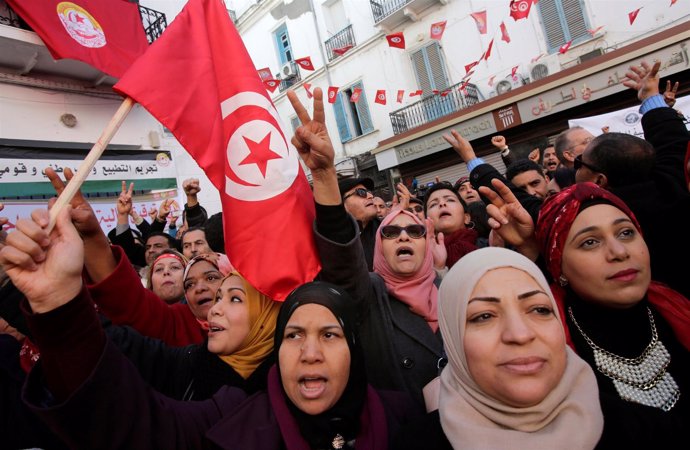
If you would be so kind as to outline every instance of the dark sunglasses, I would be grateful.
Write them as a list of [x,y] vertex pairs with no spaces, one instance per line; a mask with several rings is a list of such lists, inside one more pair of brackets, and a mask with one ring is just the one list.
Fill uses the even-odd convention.
[[386,239],[397,239],[404,230],[408,236],[413,239],[423,238],[426,234],[426,229],[424,225],[416,224],[412,224],[405,227],[401,227],[396,225],[388,225],[381,227],[380,232],[381,236]]
[[364,188],[357,188],[352,192],[344,196],[343,199],[344,200],[354,195],[356,195],[362,198],[367,198],[369,194],[372,194],[372,191],[369,190]]
[[416,205],[408,208],[406,209],[410,212],[415,213],[419,213],[423,212],[424,208],[420,205]]
[[583,166],[594,172],[598,172],[602,173],[604,172],[595,166],[590,164],[583,161],[583,154],[580,154],[574,158],[573,166],[575,171],[576,172],[582,168]]

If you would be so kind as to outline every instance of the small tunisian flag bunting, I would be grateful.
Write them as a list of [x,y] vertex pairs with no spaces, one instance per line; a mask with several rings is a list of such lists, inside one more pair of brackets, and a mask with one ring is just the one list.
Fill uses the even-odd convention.
[[305,82],[304,84],[303,82],[303,86],[306,92],[308,100],[313,98],[313,95],[310,89],[311,89],[311,84]]
[[362,91],[362,89],[360,88],[354,88],[351,95],[350,100],[352,103],[356,103],[359,101]]
[[473,18],[475,20],[478,31],[481,34],[487,34],[487,13],[485,9],[484,11],[476,12],[470,14]]
[[469,83],[469,80],[468,80],[464,82],[463,82],[459,88],[457,89],[460,91],[464,94],[467,95],[467,91],[466,89]]
[[172,132],[185,149],[190,153],[218,189],[221,196],[226,250],[232,263],[251,285],[275,300],[282,300],[296,287],[314,278],[320,267],[312,234],[314,203],[310,188],[294,148],[238,34],[221,0],[190,0],[164,33],[127,72],[113,89],[136,100]]
[[339,48],[335,48],[331,51],[335,54],[340,56],[344,55],[347,51],[353,48],[353,47],[354,46],[349,44]]
[[489,78],[488,82],[488,86],[491,87],[493,86],[494,80],[496,76],[497,75],[493,75]]
[[671,0],[671,2],[669,6],[673,6],[677,1],[678,0]]
[[526,18],[528,17],[532,4],[532,0],[511,0],[510,7],[510,15],[515,21]]
[[316,69],[314,67],[309,56],[301,58],[295,59],[295,63],[299,64],[300,66],[306,70],[312,71]]
[[329,103],[334,104],[336,101],[339,88],[337,87],[330,86],[328,89],[328,95],[327,93]]
[[515,65],[517,66],[512,67],[511,72],[511,77],[515,78],[516,76],[517,71],[519,67],[519,65]]
[[404,96],[404,90],[398,90],[397,93],[397,103],[402,103]]
[[41,37],[54,59],[70,58],[84,62],[111,76],[120,78],[128,68],[147,48],[148,44],[139,13],[138,5],[127,1],[79,0],[78,4],[59,0],[26,1],[16,0],[7,0],[8,5]]
[[604,28],[604,26],[600,26],[594,29],[589,29],[588,32],[591,36],[593,36],[602,29]]
[[281,80],[272,79],[268,79],[263,81],[265,87],[266,87],[272,94],[280,84]]
[[440,93],[441,98],[442,97],[446,97],[450,92],[450,90],[446,90]]
[[376,95],[375,103],[381,104],[382,105],[386,105],[386,91],[384,90],[377,90]]
[[491,54],[494,39],[491,39],[491,40],[488,45],[486,50],[480,59],[487,61]]
[[257,73],[262,80],[270,80],[274,79],[271,71],[270,68],[266,67],[266,68],[259,69],[258,68]]
[[540,60],[544,55],[544,53],[542,53],[537,56],[532,58],[530,62],[533,63],[534,63]]
[[390,47],[405,49],[405,40],[404,36],[402,32],[399,32],[388,35],[386,35],[386,38]]
[[501,33],[502,35],[501,39],[507,43],[509,43],[512,41],[511,40],[504,22],[502,22],[500,26]]
[[475,61],[471,63],[466,65],[465,65],[464,69],[465,67],[466,74],[470,72],[472,69],[473,68],[479,64],[479,61]]
[[567,52],[571,45],[573,41],[571,40],[562,45],[559,49],[559,53],[564,54]]
[[424,95],[423,94],[423,90],[417,90],[413,92],[410,92],[409,97],[418,96]]
[[639,13],[642,8],[641,7],[629,13],[628,14],[630,25],[632,25],[636,19]]
[[475,72],[473,69],[472,71],[468,72],[464,77],[463,75],[462,81],[463,81],[471,77]]
[[442,37],[444,33],[447,22],[448,21],[444,21],[440,22],[434,23],[431,25],[430,32],[430,38],[433,39],[437,40],[441,40]]

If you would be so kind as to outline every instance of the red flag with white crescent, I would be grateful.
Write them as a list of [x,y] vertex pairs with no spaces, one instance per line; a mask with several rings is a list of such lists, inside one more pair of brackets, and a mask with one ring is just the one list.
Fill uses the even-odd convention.
[[336,48],[335,48],[331,51],[335,54],[339,56],[340,56],[344,55],[347,51],[353,48],[353,45],[349,44],[346,45],[342,47]]
[[314,71],[315,69],[309,56],[301,58],[295,59],[295,63],[299,64],[302,68],[310,71]]
[[272,94],[280,84],[281,80],[271,79],[266,79],[268,80],[263,80],[263,85],[267,88]]
[[430,30],[430,38],[433,39],[437,40],[441,40],[442,37],[444,33],[447,22],[448,21],[440,21],[442,22],[437,22],[432,24]]
[[405,49],[405,40],[403,32],[399,32],[387,35],[386,36],[389,46],[394,48]]
[[297,286],[314,279],[320,267],[312,232],[314,216],[314,200],[297,152],[255,69],[251,59],[222,2],[218,0],[190,0],[162,35],[117,83],[115,90],[136,100],[173,133],[179,142],[193,157],[219,191],[222,202],[225,246],[233,266],[256,288],[273,299],[282,300]]
[[486,50],[480,59],[487,61],[491,54],[494,39],[492,38],[488,45]]
[[39,36],[55,59],[69,58],[84,62],[111,76],[121,77],[136,59],[146,51],[148,44],[137,4],[128,1],[78,0],[71,2],[59,0],[7,0],[9,5]]
[[350,97],[350,101],[353,103],[357,103],[359,101],[362,91],[362,89],[360,88],[354,88]]
[[515,21],[527,18],[530,12],[532,4],[532,0],[511,0],[510,7],[510,15]]
[[306,92],[308,100],[313,98],[313,95],[311,91],[311,84],[306,82],[302,84]]
[[408,97],[419,96],[423,95],[423,90],[417,90],[413,92],[410,92]]
[[504,22],[502,22],[500,26],[501,33],[502,37],[501,38],[504,42],[509,43],[511,42],[511,40]]
[[339,87],[329,86],[327,93],[328,102],[332,104],[334,104],[337,100],[337,98]]
[[265,68],[259,69],[258,68],[257,73],[261,79],[262,80],[270,80],[274,79],[273,75],[270,69],[271,68],[266,67]]
[[381,104],[382,105],[386,105],[386,91],[384,90],[377,90],[376,95],[375,103]]
[[402,103],[404,96],[404,90],[398,90],[397,93],[397,103]]
[[470,72],[472,69],[473,68],[479,64],[479,61],[475,61],[471,63],[466,65],[465,65],[464,69],[465,67],[466,74]]
[[475,21],[479,34],[487,34],[487,10],[478,12],[474,12],[470,14]]

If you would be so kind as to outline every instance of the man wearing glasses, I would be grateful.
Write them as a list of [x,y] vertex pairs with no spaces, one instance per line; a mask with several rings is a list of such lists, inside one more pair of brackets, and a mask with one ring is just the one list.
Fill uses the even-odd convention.
[[594,135],[585,129],[579,126],[575,126],[560,133],[557,137],[554,143],[554,147],[559,161],[565,166],[572,169],[574,165],[574,161],[577,156],[583,153],[588,144],[594,139]]
[[339,181],[339,189],[346,211],[355,218],[359,226],[360,234],[360,238],[363,246],[365,257],[369,271],[373,271],[373,258],[376,235],[376,233],[381,221],[377,218],[377,210],[374,200],[374,196],[372,192],[374,185],[373,180],[369,178],[347,178]]

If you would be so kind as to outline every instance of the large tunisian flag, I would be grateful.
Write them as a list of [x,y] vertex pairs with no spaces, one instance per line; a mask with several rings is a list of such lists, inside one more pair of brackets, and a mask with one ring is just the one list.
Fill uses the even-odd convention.
[[115,90],[131,97],[143,106],[171,131],[182,145],[194,158],[221,193],[226,250],[234,267],[257,289],[276,300],[282,300],[297,286],[314,278],[320,269],[312,233],[314,206],[311,190],[299,163],[297,150],[290,144],[290,140],[242,41],[220,0],[190,0],[166,31],[116,84]]
[[125,0],[75,0],[71,2],[56,0],[7,0],[8,4],[24,19],[41,38],[55,59],[70,58],[85,62],[114,77],[120,77],[133,62],[139,56],[147,49],[148,45],[139,13],[138,5]]

